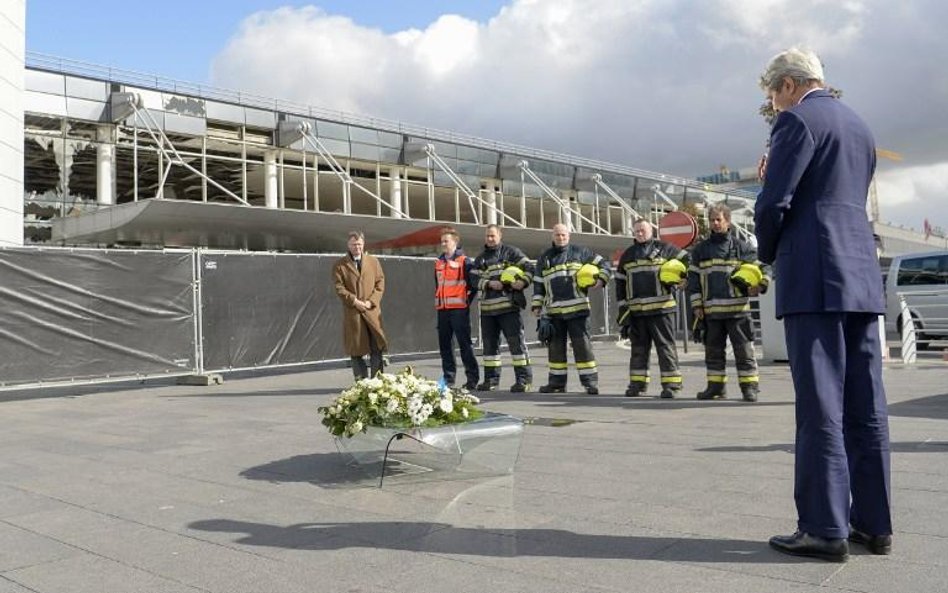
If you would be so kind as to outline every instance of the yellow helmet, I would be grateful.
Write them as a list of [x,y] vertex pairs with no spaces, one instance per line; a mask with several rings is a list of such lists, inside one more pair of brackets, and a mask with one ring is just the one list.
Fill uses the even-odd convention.
[[581,266],[576,275],[576,280],[577,286],[581,289],[587,289],[592,286],[597,282],[600,272],[599,267],[592,264],[585,264]]
[[662,264],[659,271],[659,276],[660,282],[664,285],[677,285],[683,280],[687,272],[687,269],[683,262],[677,259],[671,259]]
[[763,280],[763,274],[759,266],[755,264],[744,263],[737,267],[730,277],[730,281],[742,291],[746,293],[749,288],[760,286]]
[[502,272],[500,276],[500,282],[504,284],[512,284],[516,281],[526,279],[526,274],[522,269],[516,266],[507,266]]

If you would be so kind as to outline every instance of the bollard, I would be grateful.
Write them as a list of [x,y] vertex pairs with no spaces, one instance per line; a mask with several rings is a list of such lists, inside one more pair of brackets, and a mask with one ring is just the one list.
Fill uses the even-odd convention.
[[909,311],[907,303],[903,295],[899,295],[900,308],[901,330],[901,350],[902,360],[904,364],[914,364],[916,361],[916,334],[914,325],[914,321]]

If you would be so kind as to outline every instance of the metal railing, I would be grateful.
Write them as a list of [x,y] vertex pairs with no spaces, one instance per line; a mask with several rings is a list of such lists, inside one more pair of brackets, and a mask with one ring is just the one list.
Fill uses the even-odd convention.
[[[181,81],[168,77],[131,70],[106,66],[35,52],[26,52],[26,66],[33,69],[73,75],[160,91],[178,93],[250,107],[266,109],[341,123],[371,128],[434,140],[460,144],[504,153],[648,179],[654,181],[700,190],[709,190],[708,185],[697,180],[546,150],[385,119],[318,107],[302,103],[204,84]],[[754,198],[753,193],[738,191],[720,192],[737,197]]]
[[903,363],[915,364],[918,350],[926,350],[932,347],[948,347],[948,287],[947,289],[904,292],[897,293],[900,305],[899,321],[901,345],[901,355]]

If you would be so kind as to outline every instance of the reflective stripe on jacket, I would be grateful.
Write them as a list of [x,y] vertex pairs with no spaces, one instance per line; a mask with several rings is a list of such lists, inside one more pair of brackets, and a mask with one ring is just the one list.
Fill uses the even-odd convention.
[[735,268],[743,263],[751,263],[760,266],[764,276],[760,287],[765,290],[770,280],[770,267],[763,264],[757,259],[757,250],[750,243],[739,238],[732,230],[725,235],[712,233],[711,237],[698,244],[692,251],[688,275],[688,286],[689,300],[691,308],[702,307],[706,316],[713,318],[737,317],[750,314],[750,298],[740,293],[730,280]]
[[450,259],[440,257],[435,261],[436,283],[435,306],[437,310],[452,309],[462,309],[468,307],[468,286],[465,271],[466,255],[456,255]]
[[523,270],[525,275],[523,282],[527,285],[532,284],[535,270],[533,263],[518,248],[504,244],[500,244],[496,247],[485,247],[484,251],[476,258],[473,265],[478,275],[478,288],[480,292],[480,315],[497,315],[510,312],[519,312],[520,308],[514,303],[511,290],[493,290],[486,285],[491,281],[499,281],[502,271],[509,266],[516,266]]
[[669,313],[674,312],[676,306],[675,293],[661,284],[659,277],[661,265],[672,259],[678,259],[684,262],[689,260],[686,252],[668,243],[655,239],[651,239],[643,243],[633,243],[621,256],[614,276],[616,289],[617,304],[622,312],[625,306],[631,315],[643,315]]
[[610,263],[587,248],[570,244],[563,248],[553,247],[544,252],[537,261],[533,296],[531,307],[536,308],[544,307],[546,315],[567,318],[589,315],[590,305],[587,291],[578,289],[575,277],[579,269],[585,264],[593,264],[600,268],[599,280],[606,284],[611,276]]

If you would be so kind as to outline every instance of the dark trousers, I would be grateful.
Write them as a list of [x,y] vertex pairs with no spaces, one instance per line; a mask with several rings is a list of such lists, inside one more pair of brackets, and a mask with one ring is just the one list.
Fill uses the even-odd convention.
[[524,332],[522,318],[519,310],[495,315],[481,315],[481,335],[483,342],[483,354],[484,380],[491,383],[499,383],[502,367],[499,351],[501,333],[503,333],[509,347],[516,382],[525,385],[532,383],[532,372],[529,357],[524,338]]
[[631,350],[629,367],[630,371],[630,385],[637,385],[644,388],[649,381],[649,361],[652,343],[655,344],[661,375],[662,387],[678,391],[682,385],[682,376],[680,372],[674,334],[674,314],[657,314],[655,315],[633,315],[629,317],[629,337]]
[[706,318],[705,359],[708,383],[726,383],[726,357],[725,353],[726,341],[729,337],[733,349],[739,382],[741,386],[750,385],[756,386],[759,382],[758,368],[755,356],[752,320],[748,314],[736,317],[719,319]]
[[445,309],[437,311],[437,327],[444,382],[452,386],[455,382],[457,369],[452,342],[452,337],[457,341],[466,376],[466,384],[476,384],[479,379],[479,369],[472,345],[471,334],[470,315],[468,307],[463,309]]
[[369,373],[364,356],[355,356],[351,357],[353,374],[356,380],[366,378],[370,376],[375,377],[377,373],[383,370],[383,356],[381,351],[378,347],[373,334],[366,328],[368,335],[370,355],[371,376]]
[[789,360],[796,396],[795,498],[799,529],[814,535],[830,538],[847,538],[850,523],[860,530],[873,535],[892,534],[890,507],[890,451],[887,408],[882,376],[880,339],[877,315],[857,313],[788,314],[784,319]]
[[568,371],[566,340],[568,336],[572,347],[575,361],[581,384],[586,387],[598,385],[598,370],[588,330],[588,316],[565,319],[554,315],[551,319],[554,329],[554,336],[548,347],[549,379],[549,385],[565,387],[567,383]]

